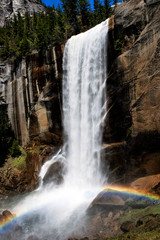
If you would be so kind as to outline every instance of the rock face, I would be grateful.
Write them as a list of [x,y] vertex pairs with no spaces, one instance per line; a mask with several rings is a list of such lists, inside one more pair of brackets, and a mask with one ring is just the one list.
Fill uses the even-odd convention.
[[43,183],[44,185],[50,183],[55,183],[53,184],[58,185],[62,183],[63,181],[63,177],[64,167],[62,163],[60,162],[54,162],[49,168],[43,179]]
[[[141,176],[158,173],[154,166],[156,165],[160,158],[159,143],[160,145],[160,105],[159,101],[160,97],[160,86],[159,82],[160,78],[160,17],[159,19],[160,4],[159,0],[152,1],[134,0],[128,0],[117,6],[114,19],[114,29],[109,36],[109,48],[112,49],[112,54],[110,51],[110,56],[108,85],[108,99],[109,97],[108,109],[109,109],[107,122],[104,135],[105,140],[112,143],[121,142],[126,142],[126,146],[123,152],[123,168],[125,172],[128,171],[130,176],[137,175]],[[144,167],[145,163],[148,164],[152,162],[150,169],[155,169],[155,172],[149,172],[149,165]],[[117,152],[117,148],[112,149],[112,153],[115,152],[114,156]],[[119,165],[117,156],[117,164],[115,161],[114,166]],[[133,168],[135,172],[133,173]]]
[[0,91],[5,100],[8,105],[8,112],[10,121],[16,137],[19,140],[20,144],[24,145],[30,140],[34,137],[45,132],[52,132],[59,135],[61,131],[61,82],[62,54],[61,47],[54,47],[47,51],[43,54],[33,53],[30,57],[23,59],[19,62],[13,62],[1,63],[0,68]]
[[[109,78],[109,84],[108,89],[110,95],[115,93],[115,96],[111,98],[110,105],[115,103],[115,105],[110,112],[117,111],[112,114],[116,114],[119,112],[121,119],[114,119],[111,127],[111,131],[115,131],[118,130],[116,138],[123,137],[121,131],[127,128],[131,127],[131,134],[133,138],[140,133],[157,131],[160,132],[160,125],[159,100],[160,94],[159,77],[160,73],[159,69],[160,65],[159,59],[160,51],[160,38],[159,34],[160,30],[160,21],[159,17],[160,1],[155,1],[151,5],[151,2],[146,3],[142,0],[135,0],[137,1],[129,0],[131,1],[124,2],[117,7],[115,15],[115,23],[114,40],[115,46],[118,40],[121,45],[120,53],[115,59],[111,68],[112,73]],[[116,124],[115,128],[112,127]]]
[[[123,191],[109,189],[105,189],[105,191],[100,192],[96,198],[94,199],[87,212],[86,227],[87,225],[85,236],[91,239],[113,239],[113,238],[126,240],[127,239],[135,239],[148,239],[148,234],[146,238],[144,238],[143,235],[139,238],[138,235],[154,230],[152,233],[157,231],[159,227],[159,220],[160,216],[159,211],[155,214],[157,207],[159,210],[159,201],[153,201],[153,199],[147,198],[142,195],[135,195],[128,193],[123,193]],[[130,236],[125,234],[130,232]]]
[[41,1],[37,0],[5,0],[1,0],[0,11],[0,26],[3,26],[6,20],[11,19],[13,18],[14,14],[17,15],[18,13],[18,12],[22,15],[24,15],[26,11],[31,15],[35,12],[41,12],[45,11],[45,9],[44,5],[42,5]]
[[[159,82],[160,76],[160,20],[159,16],[160,6],[160,0],[128,0],[118,5],[115,11],[115,16],[110,21],[109,44],[109,55],[107,88],[108,104],[108,112],[104,135],[104,141],[110,144],[102,150],[103,160],[103,170],[110,173],[109,177],[111,181],[118,177],[118,181],[132,181],[137,177],[142,177],[146,175],[152,175],[160,173],[160,152],[159,148],[160,142],[160,105],[159,101],[160,97],[160,86]],[[19,142],[24,145],[30,140],[37,136],[52,132],[56,136],[61,134],[61,125],[62,115],[61,106],[62,54],[63,50],[62,47],[51,48],[44,53],[34,53],[29,57],[18,62],[9,62],[0,64],[0,92],[4,97],[8,105],[8,112],[12,127]],[[20,2],[16,2],[12,4],[8,1],[5,8],[10,9],[17,5],[21,6]],[[24,4],[30,4],[28,0]]]
[[[149,5],[145,5],[143,1],[135,1],[133,6],[133,1],[129,1],[128,4],[130,8],[127,13],[123,10],[123,17],[125,18],[123,27],[127,33],[130,27],[132,30],[132,25],[140,31],[137,31],[138,36],[135,36],[135,40],[130,48],[119,56],[117,60],[118,70],[118,75],[122,77],[120,72],[123,68],[123,84],[127,83],[129,87],[130,107],[130,111],[132,119],[132,136],[136,136],[140,133],[148,131],[155,131],[160,132],[160,114],[159,109],[160,87],[159,83],[160,71],[160,64],[159,60],[160,54],[160,21],[159,17],[160,1],[154,1],[155,3]],[[118,9],[117,12],[116,19],[115,17],[117,27],[122,25],[121,18],[121,9]],[[133,32],[128,38],[133,38]],[[125,36],[127,40],[127,36],[125,35]],[[123,9],[123,5],[121,8]]]

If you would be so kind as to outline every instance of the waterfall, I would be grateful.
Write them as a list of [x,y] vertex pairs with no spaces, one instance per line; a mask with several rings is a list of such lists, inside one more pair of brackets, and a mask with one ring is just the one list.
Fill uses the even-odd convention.
[[63,62],[63,69],[64,73],[63,80],[63,102],[64,124],[64,129],[67,139],[67,155],[68,173],[66,177],[66,181],[79,186],[89,185],[93,186],[101,184],[102,180],[100,168],[100,153],[102,138],[103,123],[106,113],[106,71],[107,61],[106,57],[107,51],[107,32],[108,20],[85,32],[73,37],[69,39],[65,47]]
[[[65,141],[62,151],[59,151],[51,160],[44,164],[41,170],[40,177],[43,179],[48,169],[53,163],[58,161],[63,163],[66,167],[63,184],[57,186],[53,183],[43,186],[43,180],[39,189],[35,191],[18,204],[14,210],[20,212],[24,213],[32,212],[31,217],[25,221],[23,218],[21,223],[26,230],[26,233],[31,232],[35,233],[43,239],[55,239],[64,240],[71,236],[77,236],[78,232],[84,219],[86,209],[97,194],[101,190],[104,179],[101,173],[100,158],[100,154],[102,139],[103,125],[106,114],[106,94],[107,50],[108,19],[88,31],[72,37],[66,44],[64,52],[63,63],[63,106],[64,128]],[[33,223],[28,228],[28,221]]]

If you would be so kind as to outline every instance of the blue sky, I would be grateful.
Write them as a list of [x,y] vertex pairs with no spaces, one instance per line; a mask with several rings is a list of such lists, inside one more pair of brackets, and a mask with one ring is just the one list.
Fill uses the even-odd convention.
[[[54,4],[55,7],[59,6],[57,5],[61,3],[60,0],[42,0],[42,2],[46,4],[48,6],[52,6]],[[88,1],[92,4],[90,5],[93,5],[93,1],[95,0],[90,0]],[[121,0],[121,1],[122,1],[123,0]],[[111,2],[112,2],[112,1],[111,0]]]

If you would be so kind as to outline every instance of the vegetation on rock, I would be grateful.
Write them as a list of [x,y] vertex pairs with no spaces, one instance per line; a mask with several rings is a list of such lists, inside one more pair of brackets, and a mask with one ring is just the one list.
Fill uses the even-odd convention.
[[143,240],[141,239],[146,240],[159,240],[160,238],[160,233],[159,233],[157,229],[157,231],[155,230],[156,231],[137,233],[133,233],[125,234],[125,235],[114,238],[107,239],[110,240],[129,240],[127,239],[132,240]]
[[0,147],[0,166],[2,166],[3,165],[6,158],[9,154],[13,157],[19,156],[21,154],[18,143],[17,142],[14,137],[13,131],[12,131],[10,123],[8,118],[7,111],[7,106],[3,98],[4,97],[0,97]]
[[26,169],[26,164],[25,160],[27,155],[25,151],[21,146],[20,149],[21,154],[17,157],[9,157],[7,161],[13,169],[14,168],[15,168],[21,171]]

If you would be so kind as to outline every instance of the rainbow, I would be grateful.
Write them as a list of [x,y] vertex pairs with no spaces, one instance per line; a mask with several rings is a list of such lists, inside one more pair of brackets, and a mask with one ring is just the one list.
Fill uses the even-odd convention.
[[0,235],[4,233],[6,231],[11,228],[16,224],[16,220],[17,216],[14,214],[10,215],[12,216],[6,217],[6,219],[1,222],[0,223]]
[[[106,186],[100,193],[100,194],[104,192],[105,193],[113,194],[117,194],[120,196],[124,196],[129,197],[127,198],[134,197],[132,198],[138,197],[146,199],[150,201],[157,201],[158,204],[160,201],[160,196],[152,194],[147,193],[143,191],[136,190],[132,188],[129,188],[124,186],[120,186],[116,185],[117,186]],[[6,218],[6,220],[2,222],[0,222],[0,235],[4,233],[9,230],[16,225],[18,221],[26,216],[30,215],[32,211],[30,209],[27,213],[26,210],[22,213],[17,213],[12,215],[8,218]]]
[[133,188],[123,186],[119,185],[113,185],[115,186],[110,185],[112,186],[108,186],[101,192],[116,193],[120,195],[125,195],[129,197],[136,197],[140,196],[139,197],[147,199],[151,201],[160,201],[160,196],[158,195],[149,193],[142,190],[137,190]]

